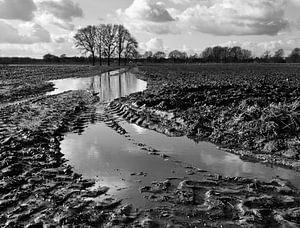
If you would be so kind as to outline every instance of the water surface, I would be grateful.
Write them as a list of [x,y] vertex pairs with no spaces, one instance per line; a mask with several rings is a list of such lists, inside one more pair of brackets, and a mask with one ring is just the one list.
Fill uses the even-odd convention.
[[48,81],[53,83],[55,90],[48,93],[45,95],[53,95],[65,92],[71,90],[85,90],[92,91],[98,94],[102,102],[103,101],[110,101],[119,97],[123,97],[132,93],[145,90],[147,83],[144,81],[137,79],[134,74],[128,72],[124,72],[124,70],[116,70],[99,75],[91,77],[77,78],[70,78]]
[[257,162],[248,162],[241,159],[237,155],[220,150],[214,144],[207,142],[201,142],[197,143],[186,137],[169,137],[147,129],[142,128],[134,124],[130,124],[126,122],[122,122],[122,127],[128,131],[130,135],[138,141],[140,141],[165,153],[178,160],[183,161],[199,168],[209,170],[209,171],[219,173],[225,176],[239,176],[251,178],[256,178],[267,181],[278,176],[284,179],[290,180],[296,186],[300,187],[300,173],[295,171],[268,164],[264,164]]

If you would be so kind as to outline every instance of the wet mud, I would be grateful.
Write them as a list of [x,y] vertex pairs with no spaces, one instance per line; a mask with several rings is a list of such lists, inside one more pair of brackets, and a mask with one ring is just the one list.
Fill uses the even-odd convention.
[[[99,98],[93,92],[81,91],[72,91],[52,96],[43,96],[19,103],[5,106],[0,109],[0,227],[7,227],[298,227],[300,222],[300,198],[299,191],[287,181],[278,178],[268,181],[261,181],[254,179],[238,177],[229,177],[208,172],[192,166],[185,166],[186,175],[179,177],[174,177],[155,181],[148,185],[142,186],[138,194],[150,201],[155,202],[157,206],[150,208],[137,208],[133,205],[125,204],[119,199],[110,198],[100,199],[110,190],[105,186],[98,186],[94,179],[83,178],[81,174],[74,172],[74,168],[69,165],[60,148],[61,142],[67,133],[82,134],[88,125],[102,122],[122,136],[130,141],[130,136],[120,124],[120,119],[124,119],[150,129],[172,136],[184,135],[190,127],[183,116],[161,110],[156,108],[150,109],[147,105],[143,107],[141,93],[137,94],[112,102],[104,112],[97,112]],[[140,149],[151,156],[158,156],[162,159],[173,159],[158,150],[141,142],[134,142]],[[139,178],[152,173],[141,172],[131,173]]]

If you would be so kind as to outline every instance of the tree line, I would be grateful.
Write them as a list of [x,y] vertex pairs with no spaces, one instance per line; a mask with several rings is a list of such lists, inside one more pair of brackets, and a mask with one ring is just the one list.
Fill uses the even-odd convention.
[[177,63],[188,62],[218,63],[253,62],[278,63],[292,62],[293,63],[300,62],[300,48],[294,48],[287,58],[283,49],[279,49],[272,55],[270,51],[266,51],[259,57],[253,56],[251,50],[244,49],[238,46],[232,47],[227,47],[215,46],[213,47],[209,47],[199,54],[195,53],[196,54],[188,55],[185,51],[174,50],[170,52],[167,59],[167,55],[163,52],[159,51],[154,53],[150,51],[146,51],[144,54],[140,55],[140,59],[145,60],[150,62],[154,62],[165,61]]
[[[254,57],[250,51],[237,46],[233,48],[216,46],[207,48],[199,54],[197,53],[190,55],[183,51],[175,50],[171,51],[168,55],[164,52],[160,51],[155,52],[147,51],[142,54],[138,53],[135,48],[134,54],[130,55],[130,59],[134,59],[136,62],[147,63],[158,63],[162,62],[175,63],[235,63],[233,62],[241,63],[245,62],[272,63],[300,63],[300,48],[294,48],[286,58],[285,53],[283,49],[279,49],[272,55],[270,51],[266,51],[259,57]],[[44,61],[48,63],[74,63],[85,64],[94,62],[96,60],[102,63],[102,58],[96,57],[93,59],[92,54],[85,58],[84,56],[78,57],[77,56],[69,57],[65,55],[57,56],[50,54],[46,54],[43,58]],[[31,63],[35,59],[24,58],[18,58],[0,58],[0,62],[15,63],[23,63],[28,62],[29,59]],[[113,55],[112,58],[120,63],[122,56],[129,58],[127,52],[121,52],[116,52],[120,56]]]
[[95,65],[96,54],[98,54],[99,64],[102,65],[102,59],[105,58],[107,59],[107,63],[109,66],[111,62],[111,58],[117,56],[119,65],[121,64],[121,59],[124,59],[126,65],[126,60],[132,58],[137,58],[138,50],[137,52],[138,43],[134,37],[130,33],[123,25],[109,24],[101,24],[97,26],[89,26],[82,28],[78,30],[74,37],[75,42],[75,46],[85,54],[90,54],[92,58],[92,64]]
[[[223,47],[218,46],[214,47],[210,47],[205,49],[202,53],[198,54],[197,53],[190,55],[183,51],[175,50],[171,51],[168,55],[165,52],[159,51],[153,53],[152,51],[147,51],[141,54],[136,51],[130,58],[140,62],[162,62],[185,63],[193,63],[201,62],[199,63],[218,62],[224,63],[243,62],[251,62],[274,63],[287,63],[285,62],[295,63],[300,62],[300,48],[293,49],[291,53],[286,57],[283,49],[279,49],[272,55],[270,51],[266,51],[259,57],[254,57],[250,51],[237,46],[232,48],[228,47]],[[54,63],[78,63],[85,64],[93,61],[92,54],[87,57],[82,56],[80,57],[75,56],[73,57],[68,57],[65,55],[57,56],[50,54],[46,54],[43,58],[45,62]],[[120,58],[114,54],[113,61],[117,59],[120,65]],[[122,55],[122,52],[118,52],[121,56],[128,56],[126,53]],[[95,60],[102,61],[99,57],[95,57]]]
[[[122,41],[121,44],[121,48],[116,49],[115,53],[110,55],[110,59],[116,60],[120,64],[122,58],[133,59],[137,62],[148,63],[158,63],[162,62],[175,63],[236,63],[250,62],[267,63],[300,63],[300,48],[294,48],[286,58],[285,53],[283,49],[278,49],[272,55],[270,51],[265,51],[259,58],[252,55],[251,51],[242,48],[238,46],[232,47],[223,47],[217,46],[213,47],[209,47],[199,54],[196,53],[189,56],[185,51],[173,50],[168,55],[162,51],[153,52],[151,51],[146,51],[142,54],[137,52],[136,48],[132,49],[124,48],[122,46]],[[66,55],[57,56],[50,54],[46,54],[43,58],[44,61],[50,63],[78,63],[82,64],[91,63],[98,60],[101,66],[102,60],[104,55],[100,58],[91,54],[86,57],[82,56],[67,57]],[[17,59],[21,64],[22,58],[17,58]],[[7,61],[12,60],[12,58],[6,58]],[[25,63],[28,58],[24,58]]]

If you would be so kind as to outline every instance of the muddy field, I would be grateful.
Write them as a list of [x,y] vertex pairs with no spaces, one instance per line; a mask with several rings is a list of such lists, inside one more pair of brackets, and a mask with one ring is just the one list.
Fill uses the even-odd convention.
[[[100,73],[99,68],[63,66],[6,67],[1,69],[1,103],[22,100],[23,102],[0,107],[0,227],[198,227],[297,227],[300,222],[300,192],[287,181],[277,178],[265,182],[247,178],[223,176],[192,167],[185,167],[191,176],[195,173],[201,174],[198,180],[191,181],[188,177],[159,180],[141,188],[139,192],[150,201],[158,202],[158,206],[150,209],[136,208],[132,205],[127,205],[115,199],[99,200],[99,196],[105,195],[108,190],[105,186],[94,187],[95,181],[82,178],[80,173],[75,173],[66,160],[60,150],[60,143],[66,133],[73,132],[80,134],[85,131],[86,125],[101,121],[120,134],[126,136],[126,131],[119,125],[116,115],[142,126],[170,135],[188,135],[196,140],[206,139],[228,147],[248,158],[256,156],[260,159],[298,169],[299,160],[298,135],[299,130],[298,87],[299,66],[277,66],[219,65],[195,66],[139,66],[138,76],[148,81],[148,89],[143,92],[112,102],[104,114],[100,114],[95,111],[95,106],[100,100],[94,93],[84,91],[76,91],[50,96],[43,96],[44,92],[53,89],[52,85],[42,86],[49,79],[89,76]],[[28,79],[29,88],[23,93],[12,93],[18,89]],[[159,155],[160,151],[148,148],[150,155]]]
[[125,110],[127,118],[141,126],[153,129],[171,136],[186,135],[195,140],[207,140],[218,144],[228,151],[238,154],[245,159],[253,159],[294,169],[300,171],[300,143],[299,139],[300,125],[300,102],[299,98],[300,92],[299,86],[300,82],[300,65],[257,65],[253,64],[229,65],[217,65],[211,64],[198,66],[176,65],[169,65],[140,67],[138,76],[148,81],[148,88],[145,92],[136,94],[116,102],[121,110]]

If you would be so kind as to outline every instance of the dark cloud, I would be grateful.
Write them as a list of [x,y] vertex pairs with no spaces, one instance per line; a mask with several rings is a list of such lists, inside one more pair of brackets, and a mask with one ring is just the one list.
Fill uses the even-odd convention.
[[25,21],[29,21],[33,19],[34,15],[34,10],[35,12],[37,8],[36,6],[32,0],[4,0],[0,1],[0,18],[5,19],[16,19]]

